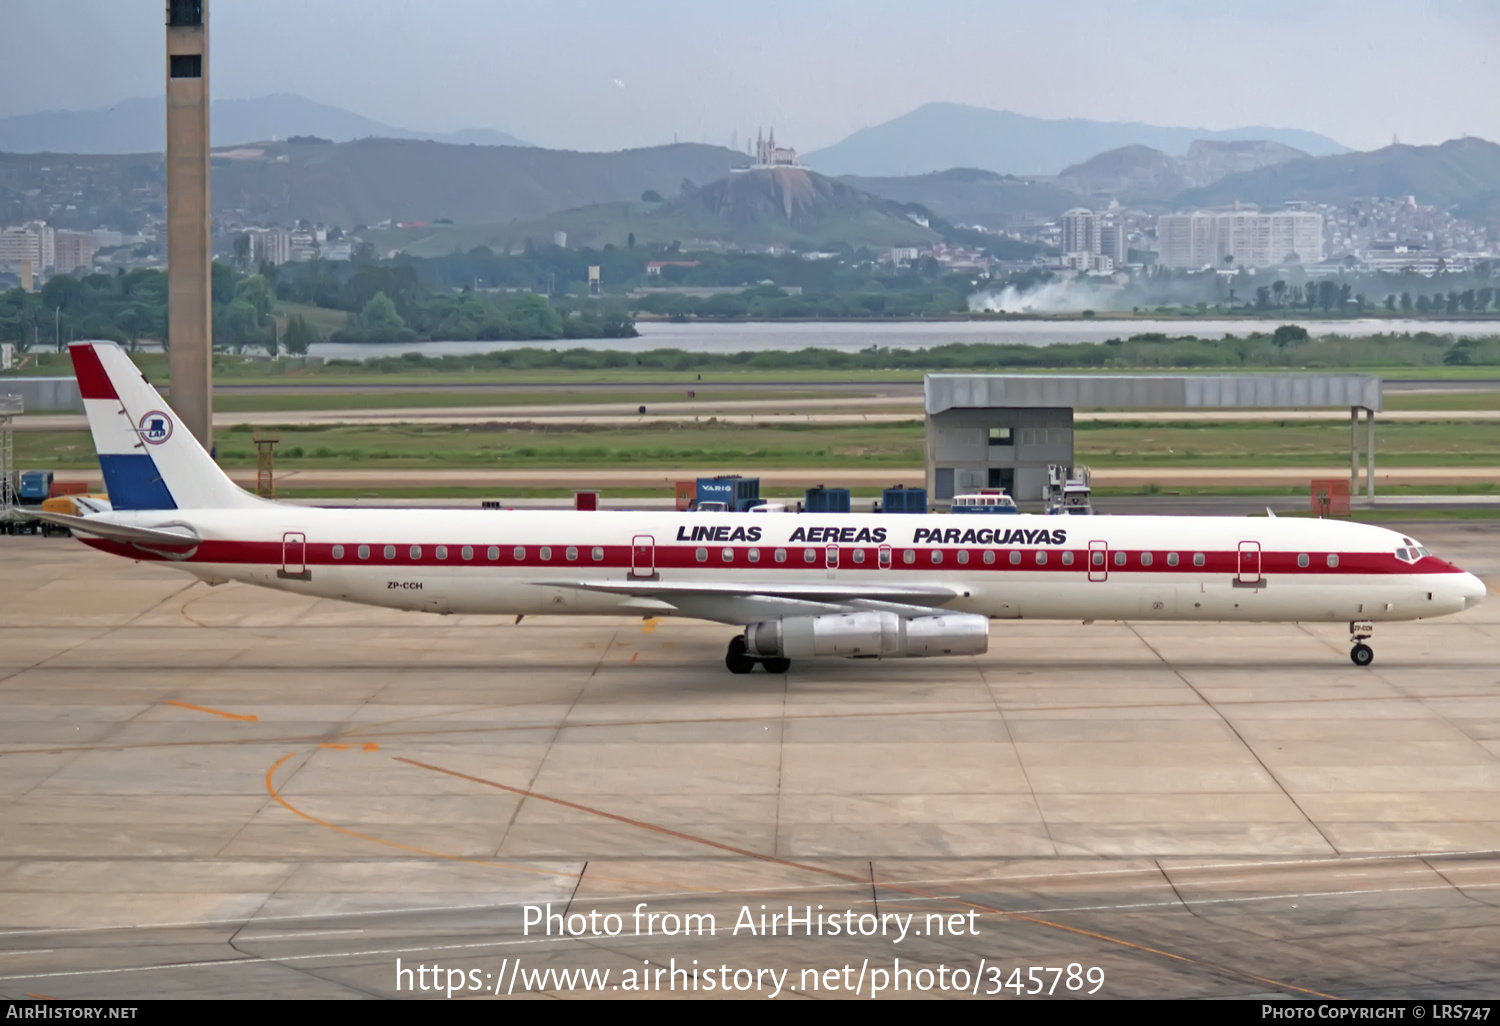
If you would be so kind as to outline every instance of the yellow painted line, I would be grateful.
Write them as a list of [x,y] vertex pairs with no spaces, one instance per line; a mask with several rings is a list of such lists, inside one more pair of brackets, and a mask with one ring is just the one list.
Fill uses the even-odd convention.
[[[817,874],[864,886],[873,883],[870,878],[833,869],[805,864],[737,847],[628,817],[403,757],[394,757],[396,761],[560,806],[753,859]],[[994,908],[901,885],[882,883],[885,889],[982,911],[1102,941],[1114,945],[1294,992],[1337,1001],[1333,995],[1160,949],[1090,930],[1071,926],[1031,915]]]
[[233,720],[253,722],[258,722],[258,716],[251,714],[238,714],[173,700],[168,700],[164,704],[201,712]]
[[652,633],[658,625],[658,619],[653,617],[645,619],[642,625],[642,629],[643,633]]

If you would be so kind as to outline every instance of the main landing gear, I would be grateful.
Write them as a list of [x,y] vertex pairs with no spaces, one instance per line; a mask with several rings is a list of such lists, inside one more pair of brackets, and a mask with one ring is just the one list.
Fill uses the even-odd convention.
[[1356,621],[1350,623],[1351,642],[1353,646],[1350,655],[1351,660],[1356,666],[1367,667],[1373,662],[1374,656],[1373,648],[1363,642],[1371,637],[1373,630],[1373,623],[1366,621]]
[[725,658],[725,665],[732,674],[747,674],[753,671],[757,662],[762,664],[767,673],[782,674],[787,672],[791,665],[791,659],[782,657],[757,658],[748,654],[748,647],[746,639],[743,635],[738,635],[730,640]]

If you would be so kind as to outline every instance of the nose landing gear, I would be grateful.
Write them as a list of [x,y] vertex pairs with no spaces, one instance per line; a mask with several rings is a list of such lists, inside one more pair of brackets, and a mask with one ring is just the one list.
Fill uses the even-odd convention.
[[792,661],[788,658],[780,657],[757,658],[748,654],[748,644],[744,635],[737,635],[730,640],[725,658],[725,665],[730,672],[736,674],[747,674],[753,671],[757,662],[762,663],[767,673],[780,674],[788,672]]
[[1373,630],[1373,623],[1366,621],[1356,621],[1350,623],[1351,642],[1353,646],[1350,653],[1351,660],[1356,666],[1367,667],[1373,662],[1374,656],[1373,649],[1364,642],[1372,636]]

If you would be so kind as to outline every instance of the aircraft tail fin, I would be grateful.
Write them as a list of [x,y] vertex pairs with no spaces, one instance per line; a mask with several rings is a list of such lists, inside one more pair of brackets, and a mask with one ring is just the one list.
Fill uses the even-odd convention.
[[71,344],[70,353],[112,507],[118,511],[251,507],[261,501],[233,484],[119,347],[107,341]]

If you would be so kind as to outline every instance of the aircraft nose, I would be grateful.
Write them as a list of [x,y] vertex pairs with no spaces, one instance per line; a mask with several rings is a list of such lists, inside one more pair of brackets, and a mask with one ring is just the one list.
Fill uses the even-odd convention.
[[1459,586],[1459,592],[1463,599],[1465,609],[1471,608],[1478,605],[1484,598],[1488,589],[1483,581],[1472,573],[1463,573]]

